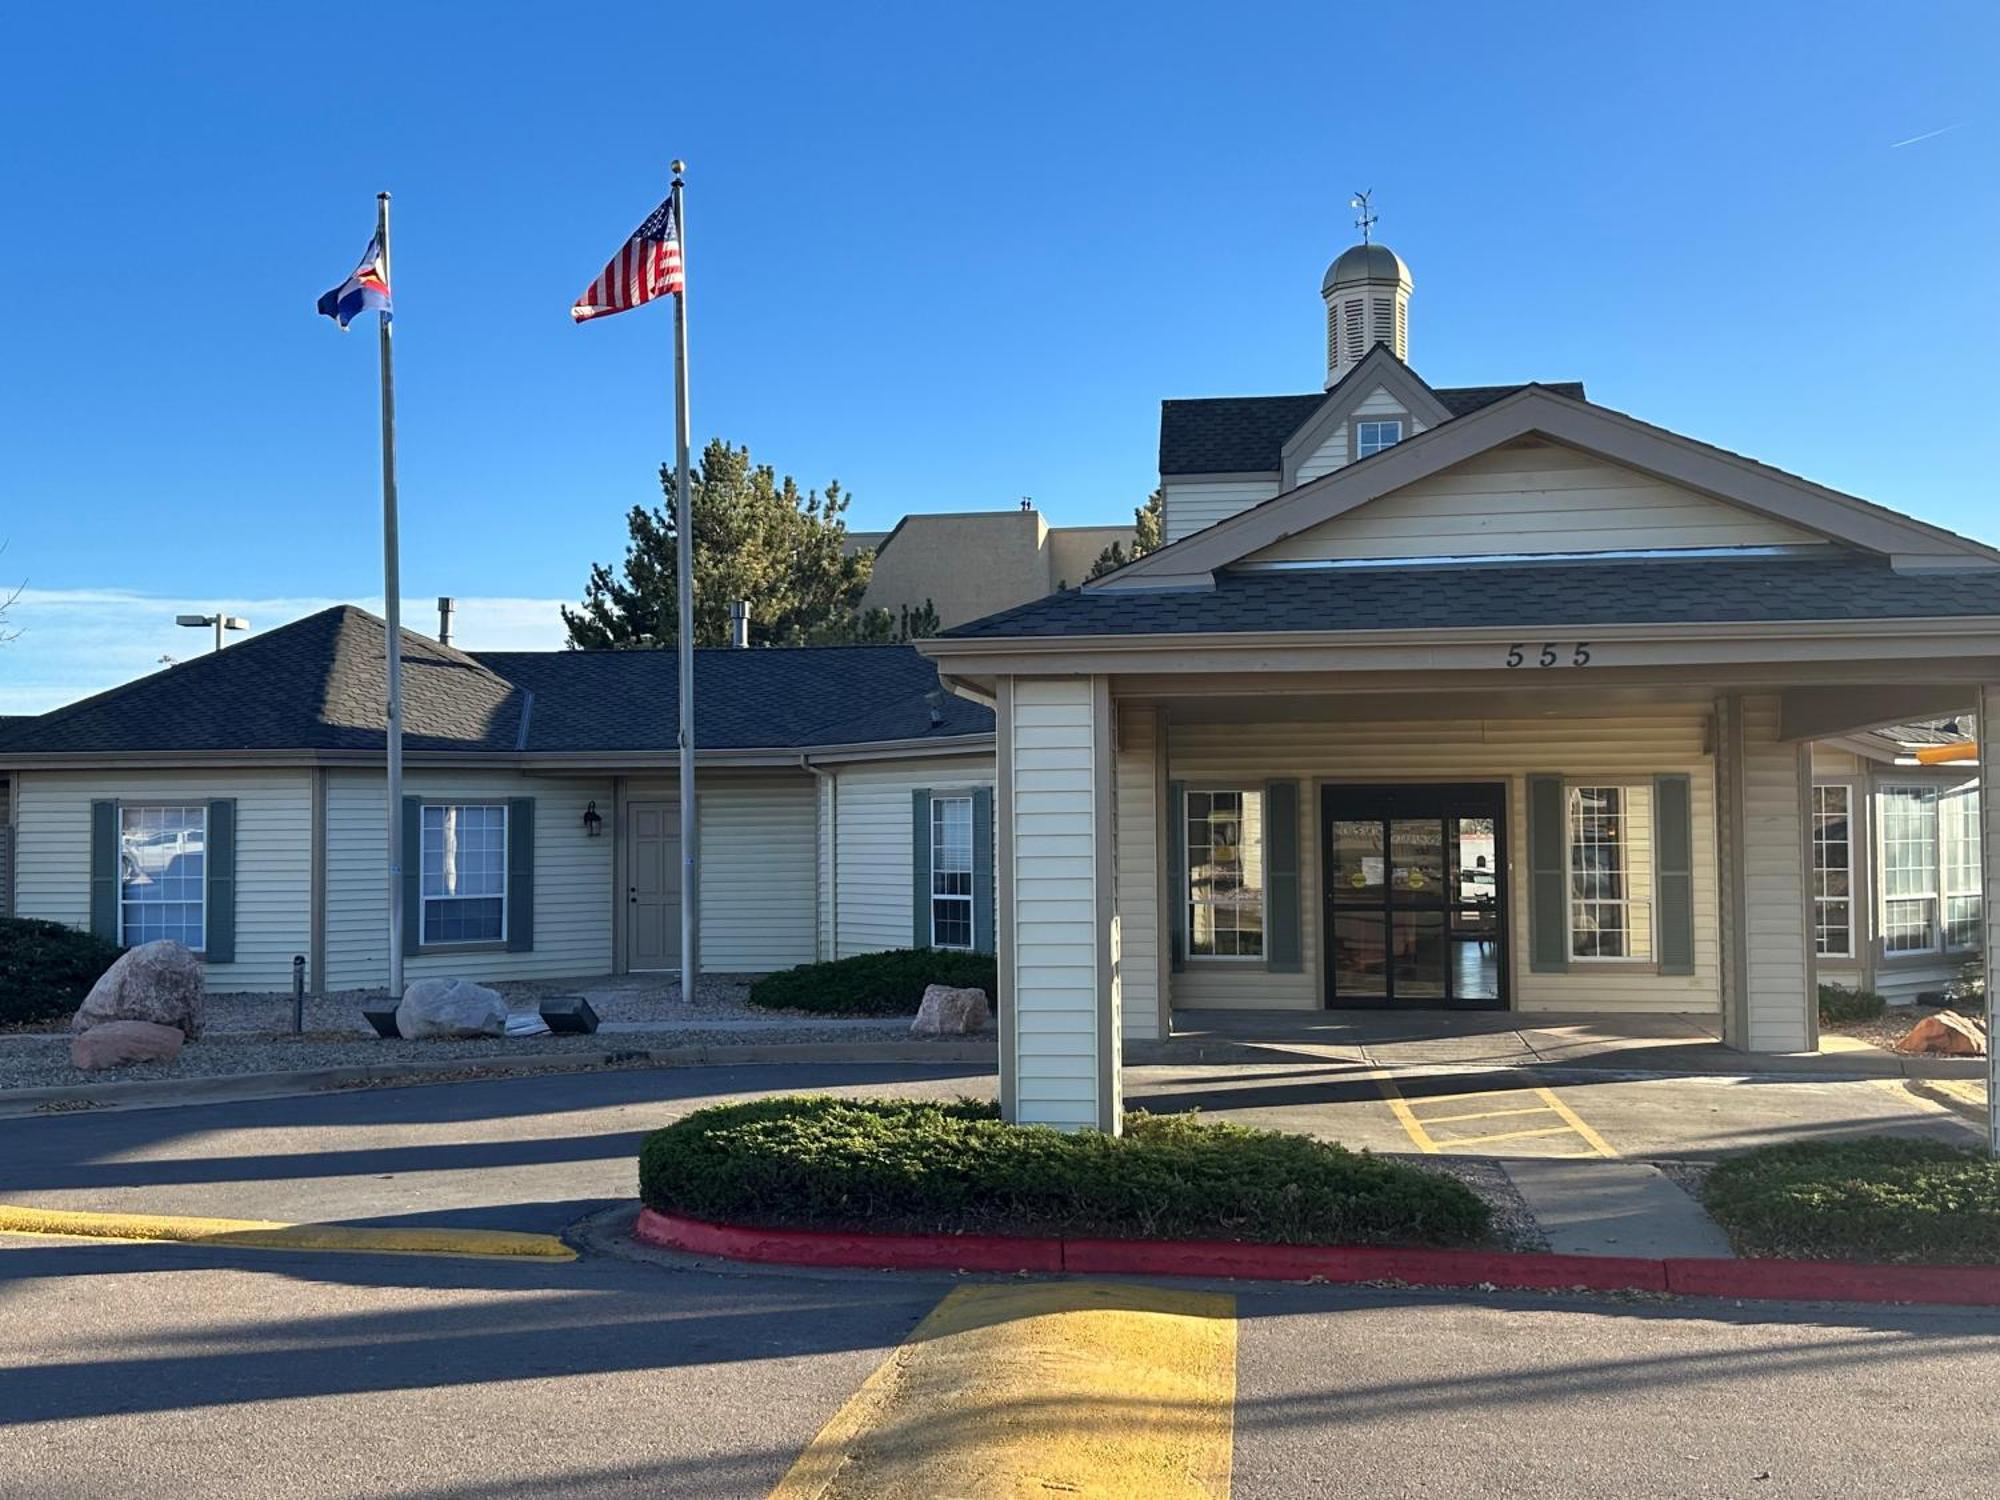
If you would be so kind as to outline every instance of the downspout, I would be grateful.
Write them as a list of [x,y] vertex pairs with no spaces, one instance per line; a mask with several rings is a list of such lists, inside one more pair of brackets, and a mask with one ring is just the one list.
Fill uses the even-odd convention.
[[[815,777],[817,794],[822,785],[826,791],[827,821],[824,881],[815,883],[816,902],[823,883],[827,902],[825,926],[827,945],[826,959],[833,959],[839,956],[838,933],[838,778],[836,768],[815,766],[809,754],[801,753],[799,760],[800,767]],[[821,925],[816,911],[816,942]]]

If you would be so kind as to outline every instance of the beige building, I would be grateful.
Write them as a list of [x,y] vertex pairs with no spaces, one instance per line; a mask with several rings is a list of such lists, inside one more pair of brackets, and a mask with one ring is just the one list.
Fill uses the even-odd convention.
[[1135,535],[1132,525],[1051,527],[1041,513],[1024,504],[1016,510],[909,515],[887,534],[857,534],[853,541],[873,543],[876,551],[873,576],[861,607],[887,609],[894,615],[932,603],[945,629],[1043,597],[1061,588],[1080,586],[1103,551],[1115,543],[1129,551]]
[[1166,1032],[1180,1011],[1495,1008],[1531,1013],[1670,1013],[1711,1017],[1730,1046],[1769,1053],[1815,1049],[1819,978],[1937,970],[1948,952],[1982,953],[1990,991],[2000,921],[1978,893],[2000,873],[1992,763],[1864,771],[1840,747],[1880,725],[1955,714],[1967,741],[2000,735],[2000,551],[1593,403],[1573,383],[1433,388],[1405,363],[1411,277],[1393,253],[1368,245],[1342,254],[1324,279],[1328,361],[1324,390],[1299,395],[1165,402],[1160,442],[1166,546],[1113,575],[918,644],[954,691],[995,708],[1002,1103],[1010,1119],[1117,1130],[1123,1042]]

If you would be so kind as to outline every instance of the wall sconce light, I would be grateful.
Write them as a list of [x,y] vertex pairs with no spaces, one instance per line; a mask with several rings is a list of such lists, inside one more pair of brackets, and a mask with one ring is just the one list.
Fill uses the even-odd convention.
[[603,820],[596,808],[595,800],[590,800],[583,815],[583,826],[588,837],[598,837],[602,830]]

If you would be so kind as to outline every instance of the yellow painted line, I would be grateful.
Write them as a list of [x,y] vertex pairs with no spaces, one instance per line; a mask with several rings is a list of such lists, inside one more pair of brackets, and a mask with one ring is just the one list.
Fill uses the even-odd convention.
[[1987,1088],[1983,1082],[1967,1079],[1924,1079],[1923,1083],[1955,1100],[1983,1113],[1987,1106]]
[[1440,1146],[1429,1134],[1390,1077],[1378,1074],[1376,1080],[1379,1089],[1403,1129],[1420,1151],[1430,1154],[1439,1154]]
[[1540,1105],[1532,1107],[1513,1109],[1472,1112],[1450,1115],[1431,1115],[1422,1118],[1425,1125],[1433,1125],[1474,1120],[1545,1113],[1551,1112],[1547,1106]]
[[1521,1087],[1500,1089],[1456,1092],[1416,1099],[1412,1103],[1423,1106],[1455,1104],[1466,1101],[1487,1098],[1517,1097],[1527,1091]]
[[1535,1089],[1535,1093],[1569,1125],[1589,1146],[1598,1155],[1605,1158],[1615,1158],[1619,1155],[1605,1140],[1550,1089],[1544,1087]]
[[1564,1124],[1552,1127],[1523,1130],[1469,1137],[1452,1137],[1442,1143],[1449,1146],[1467,1146],[1553,1135],[1564,1135],[1573,1133],[1572,1127]]
[[192,1244],[214,1247],[575,1260],[577,1254],[557,1236],[472,1228],[362,1227],[200,1217],[127,1214],[0,1205],[0,1233]]
[[1232,1454],[1236,1348],[1234,1296],[1090,1282],[1027,1286],[961,1286],[949,1294],[820,1431],[771,1494],[771,1500],[1048,1500],[1054,1496],[1127,1497],[1131,1500],[1228,1500]]

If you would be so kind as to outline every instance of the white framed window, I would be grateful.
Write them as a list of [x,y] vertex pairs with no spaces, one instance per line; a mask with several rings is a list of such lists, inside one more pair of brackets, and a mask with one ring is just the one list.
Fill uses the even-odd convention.
[[1825,783],[1812,787],[1812,855],[1816,953],[1828,957],[1855,957],[1853,893],[1852,788],[1845,783]]
[[1399,443],[1403,436],[1403,424],[1401,419],[1357,421],[1355,432],[1355,458],[1359,460]]
[[1880,831],[1883,950],[1888,956],[1935,952],[1938,948],[1939,859],[1936,786],[1920,784],[1883,785],[1876,796]]
[[1961,952],[1981,947],[1982,901],[1979,794],[1976,782],[1942,791],[1938,800],[1943,908],[1943,945],[1947,951]]
[[969,796],[933,796],[930,805],[930,927],[932,947],[970,950],[975,943],[973,876],[973,798]]
[[1983,908],[1977,782],[1952,786],[1917,783],[1885,784],[1876,791],[1880,844],[1883,952],[1889,956],[1968,951],[1979,947]]
[[126,947],[169,938],[198,953],[205,949],[206,845],[207,811],[205,805],[121,805],[119,835],[120,900],[119,905],[119,939]]
[[1264,951],[1264,878],[1263,793],[1255,790],[1189,790],[1185,795],[1184,835],[1188,954],[1195,958],[1262,958]]
[[422,899],[421,941],[423,945],[499,942],[506,934],[507,805],[503,804],[427,804],[421,810],[420,890]]
[[1569,952],[1577,960],[1650,961],[1653,955],[1651,786],[1647,785],[1578,785],[1569,786],[1566,801],[1566,872],[1568,885]]

